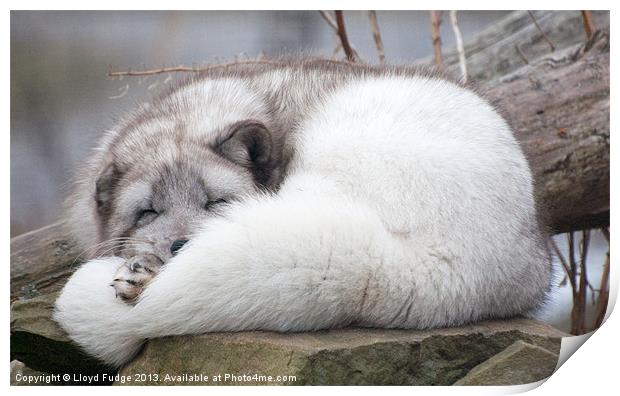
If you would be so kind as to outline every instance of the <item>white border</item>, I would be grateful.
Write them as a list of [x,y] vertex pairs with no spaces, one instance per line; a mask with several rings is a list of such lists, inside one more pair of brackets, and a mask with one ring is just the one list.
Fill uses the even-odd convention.
[[[306,395],[312,392],[347,393],[385,392],[407,394],[443,394],[450,393],[483,394],[509,394],[522,392],[535,388],[532,394],[567,393],[607,394],[612,389],[617,389],[617,357],[620,333],[618,314],[610,316],[600,329],[553,375],[542,386],[538,384],[510,387],[384,387],[378,390],[358,387],[296,387],[293,392]],[[179,0],[172,3],[153,1],[129,3],[125,1],[110,0],[104,3],[68,1],[56,1],[52,3],[45,1],[8,1],[9,9],[46,9],[52,4],[59,9],[134,9],[140,10],[153,9],[184,9],[189,10],[207,7],[213,9],[378,9],[430,9],[584,9],[611,9],[611,25],[617,26],[617,17],[611,1],[536,1],[526,0],[518,2],[452,1],[415,2],[409,1],[384,0],[380,2],[360,1],[330,1],[318,0],[311,2],[270,1],[252,2],[247,1],[205,2]],[[3,63],[3,87],[4,97],[2,112],[6,127],[10,132],[10,59],[9,55],[10,16],[8,9],[3,18],[4,36],[1,43],[6,59]],[[173,391],[202,395],[206,392],[255,394],[268,395],[290,393],[292,389],[258,387],[244,388],[222,388],[206,390],[201,387],[175,387]],[[10,134],[5,132],[0,154],[4,158],[2,177],[3,194],[0,194],[6,219],[10,219],[9,185]],[[126,394],[147,393],[151,395],[170,393],[168,388],[104,388],[100,387],[87,390],[93,394],[115,392]],[[19,394],[28,394],[36,392],[72,394],[85,392],[81,387],[50,387],[43,389],[36,387],[11,387],[10,391]],[[617,298],[619,275],[612,264],[610,285],[611,287],[609,316]],[[9,314],[8,307],[4,312],[4,336],[2,342],[4,356],[8,356],[9,342]],[[7,220],[1,230],[5,248],[5,258],[10,250],[10,226]],[[5,296],[8,296],[9,262],[7,259],[3,268]],[[612,177],[611,194],[612,202],[616,201],[617,186]],[[3,377],[7,388],[9,370],[7,361]],[[574,344],[578,339],[574,338],[564,343],[563,354],[570,344]],[[612,232],[612,245],[616,247],[618,237]],[[616,40],[613,27],[611,43],[613,49]],[[615,120],[612,107],[611,129],[614,130]],[[615,53],[612,48],[612,65],[617,64]],[[616,149],[612,139],[612,157]],[[616,82],[612,72],[612,88]],[[612,175],[616,174],[612,162]]]

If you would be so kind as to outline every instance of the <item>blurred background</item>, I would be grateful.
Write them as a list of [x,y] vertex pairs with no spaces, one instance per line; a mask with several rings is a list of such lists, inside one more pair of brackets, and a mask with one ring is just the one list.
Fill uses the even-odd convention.
[[[115,119],[141,100],[169,84],[176,76],[167,75],[111,80],[106,77],[108,71],[183,65],[189,66],[233,59],[238,56],[274,55],[299,50],[312,54],[332,56],[339,40],[317,11],[166,12],[12,11],[11,19],[11,236],[17,235],[54,222],[60,217],[63,197],[74,169],[94,146],[104,130],[113,125]],[[414,61],[432,54],[429,11],[377,11],[387,61],[396,62]],[[349,38],[361,58],[372,63],[379,63],[366,11],[347,11],[345,15]],[[543,315],[546,321],[565,331],[570,329],[571,292],[568,286],[554,288],[551,301]],[[507,11],[460,11],[459,23],[464,40],[505,16]],[[593,232],[588,261],[590,279],[599,279],[607,244],[598,232]],[[449,23],[442,23],[441,31],[443,45],[450,48],[454,42],[454,36]],[[558,237],[558,242],[565,250],[565,239]],[[558,267],[558,284],[563,270]]]
[[[60,214],[63,190],[78,163],[96,143],[102,132],[113,124],[115,118],[133,106],[136,101],[161,89],[167,76],[157,76],[146,79],[135,78],[116,81],[105,78],[109,69],[121,70],[207,63],[242,55],[255,56],[262,52],[269,55],[298,50],[331,56],[338,41],[334,34],[317,11],[195,12],[26,12],[11,13],[11,235],[17,235],[53,222]],[[378,13],[387,59],[405,61],[418,59],[432,53],[429,12],[401,11]],[[363,59],[376,62],[377,57],[366,11],[346,12],[347,29],[352,42]],[[465,37],[501,18],[506,12],[463,12],[459,19]],[[445,43],[449,46],[454,37],[448,23],[442,25]]]

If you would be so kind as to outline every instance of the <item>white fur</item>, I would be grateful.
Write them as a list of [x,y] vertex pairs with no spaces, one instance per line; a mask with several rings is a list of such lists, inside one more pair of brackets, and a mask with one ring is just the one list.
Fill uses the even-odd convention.
[[549,281],[549,267],[536,225],[532,178],[526,161],[507,124],[487,103],[469,91],[441,80],[409,77],[379,77],[350,82],[336,91],[302,123],[292,170],[277,195],[252,197],[232,207],[228,217],[210,221],[148,286],[135,307],[120,303],[109,284],[120,260],[116,258],[85,263],[67,283],[57,303],[55,319],[85,350],[116,366],[129,361],[145,338],[191,333],[259,329],[283,331],[303,331],[350,325],[409,328],[423,328],[456,325],[484,318],[518,315],[534,307],[544,294]]

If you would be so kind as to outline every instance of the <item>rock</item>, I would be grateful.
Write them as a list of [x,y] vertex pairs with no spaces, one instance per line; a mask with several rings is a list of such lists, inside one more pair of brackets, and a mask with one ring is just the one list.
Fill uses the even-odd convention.
[[547,378],[553,374],[558,361],[558,354],[552,352],[544,348],[521,341],[515,341],[511,346],[472,369],[467,375],[456,382],[455,385],[506,385],[525,384],[539,381]]
[[79,257],[84,258],[77,246],[76,242],[71,239],[65,223],[59,222],[18,236],[11,239],[10,271],[11,275],[10,287],[11,291],[11,301],[30,298],[59,291],[73,271],[80,265]]
[[[267,332],[218,333],[194,336],[172,337],[151,340],[140,355],[120,372],[122,380],[132,379],[133,385],[162,385],[185,384],[218,385],[254,385],[261,384],[284,385],[449,385],[464,377],[473,368],[519,341],[532,345],[554,356],[557,363],[562,333],[548,326],[523,318],[504,321],[489,321],[459,328],[439,329],[425,331],[352,328],[308,333],[294,333],[286,334]],[[548,368],[548,360],[544,360],[543,369]],[[535,368],[539,364],[533,360],[532,364]]]
[[10,385],[15,386],[30,386],[53,385],[50,383],[48,383],[42,379],[44,379],[45,374],[31,369],[21,362],[17,360],[12,360],[10,363]]
[[70,374],[69,381],[60,380],[56,382],[74,382],[73,374],[92,375],[98,373],[114,373],[95,359],[86,355],[80,348],[71,341],[66,334],[52,319],[53,307],[57,296],[56,292],[26,300],[18,300],[11,305],[11,325],[10,350],[11,360],[17,359],[33,370],[51,374]]
[[[488,321],[462,327],[421,331],[353,328],[303,333],[246,332],[209,334],[155,339],[149,341],[140,355],[119,373],[116,383],[147,385],[196,384],[251,385],[258,384],[327,385],[367,384],[378,385],[450,385],[463,378],[475,367],[489,360],[515,344],[548,351],[544,359],[528,359],[534,373],[551,373],[549,353],[556,362],[563,333],[548,326],[526,319],[512,319],[501,321]],[[83,353],[51,319],[55,293],[13,303],[11,310],[11,360],[16,359],[24,363],[30,369],[50,374],[70,374],[69,380],[57,383],[81,383],[79,373],[83,376],[99,375],[95,382],[99,384],[110,384],[110,378],[115,372]],[[525,352],[520,350],[512,354],[518,357]]]

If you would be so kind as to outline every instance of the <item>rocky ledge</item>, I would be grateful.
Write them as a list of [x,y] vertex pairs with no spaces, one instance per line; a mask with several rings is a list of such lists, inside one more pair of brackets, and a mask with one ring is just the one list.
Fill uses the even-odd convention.
[[[74,383],[87,378],[94,379],[92,383],[111,383],[114,377],[117,385],[171,385],[175,384],[214,385],[252,385],[261,384],[284,385],[487,385],[502,385],[531,383],[552,375],[558,360],[562,333],[548,326],[526,319],[483,322],[469,326],[424,331],[351,328],[307,333],[242,332],[238,333],[219,333],[179,337],[168,337],[150,340],[137,358],[118,373],[83,354],[50,318],[56,294],[49,294],[27,300],[13,302],[11,309],[11,358],[23,362],[28,369],[51,374],[61,374],[59,383]],[[62,380],[62,374],[70,374],[68,381]]]

